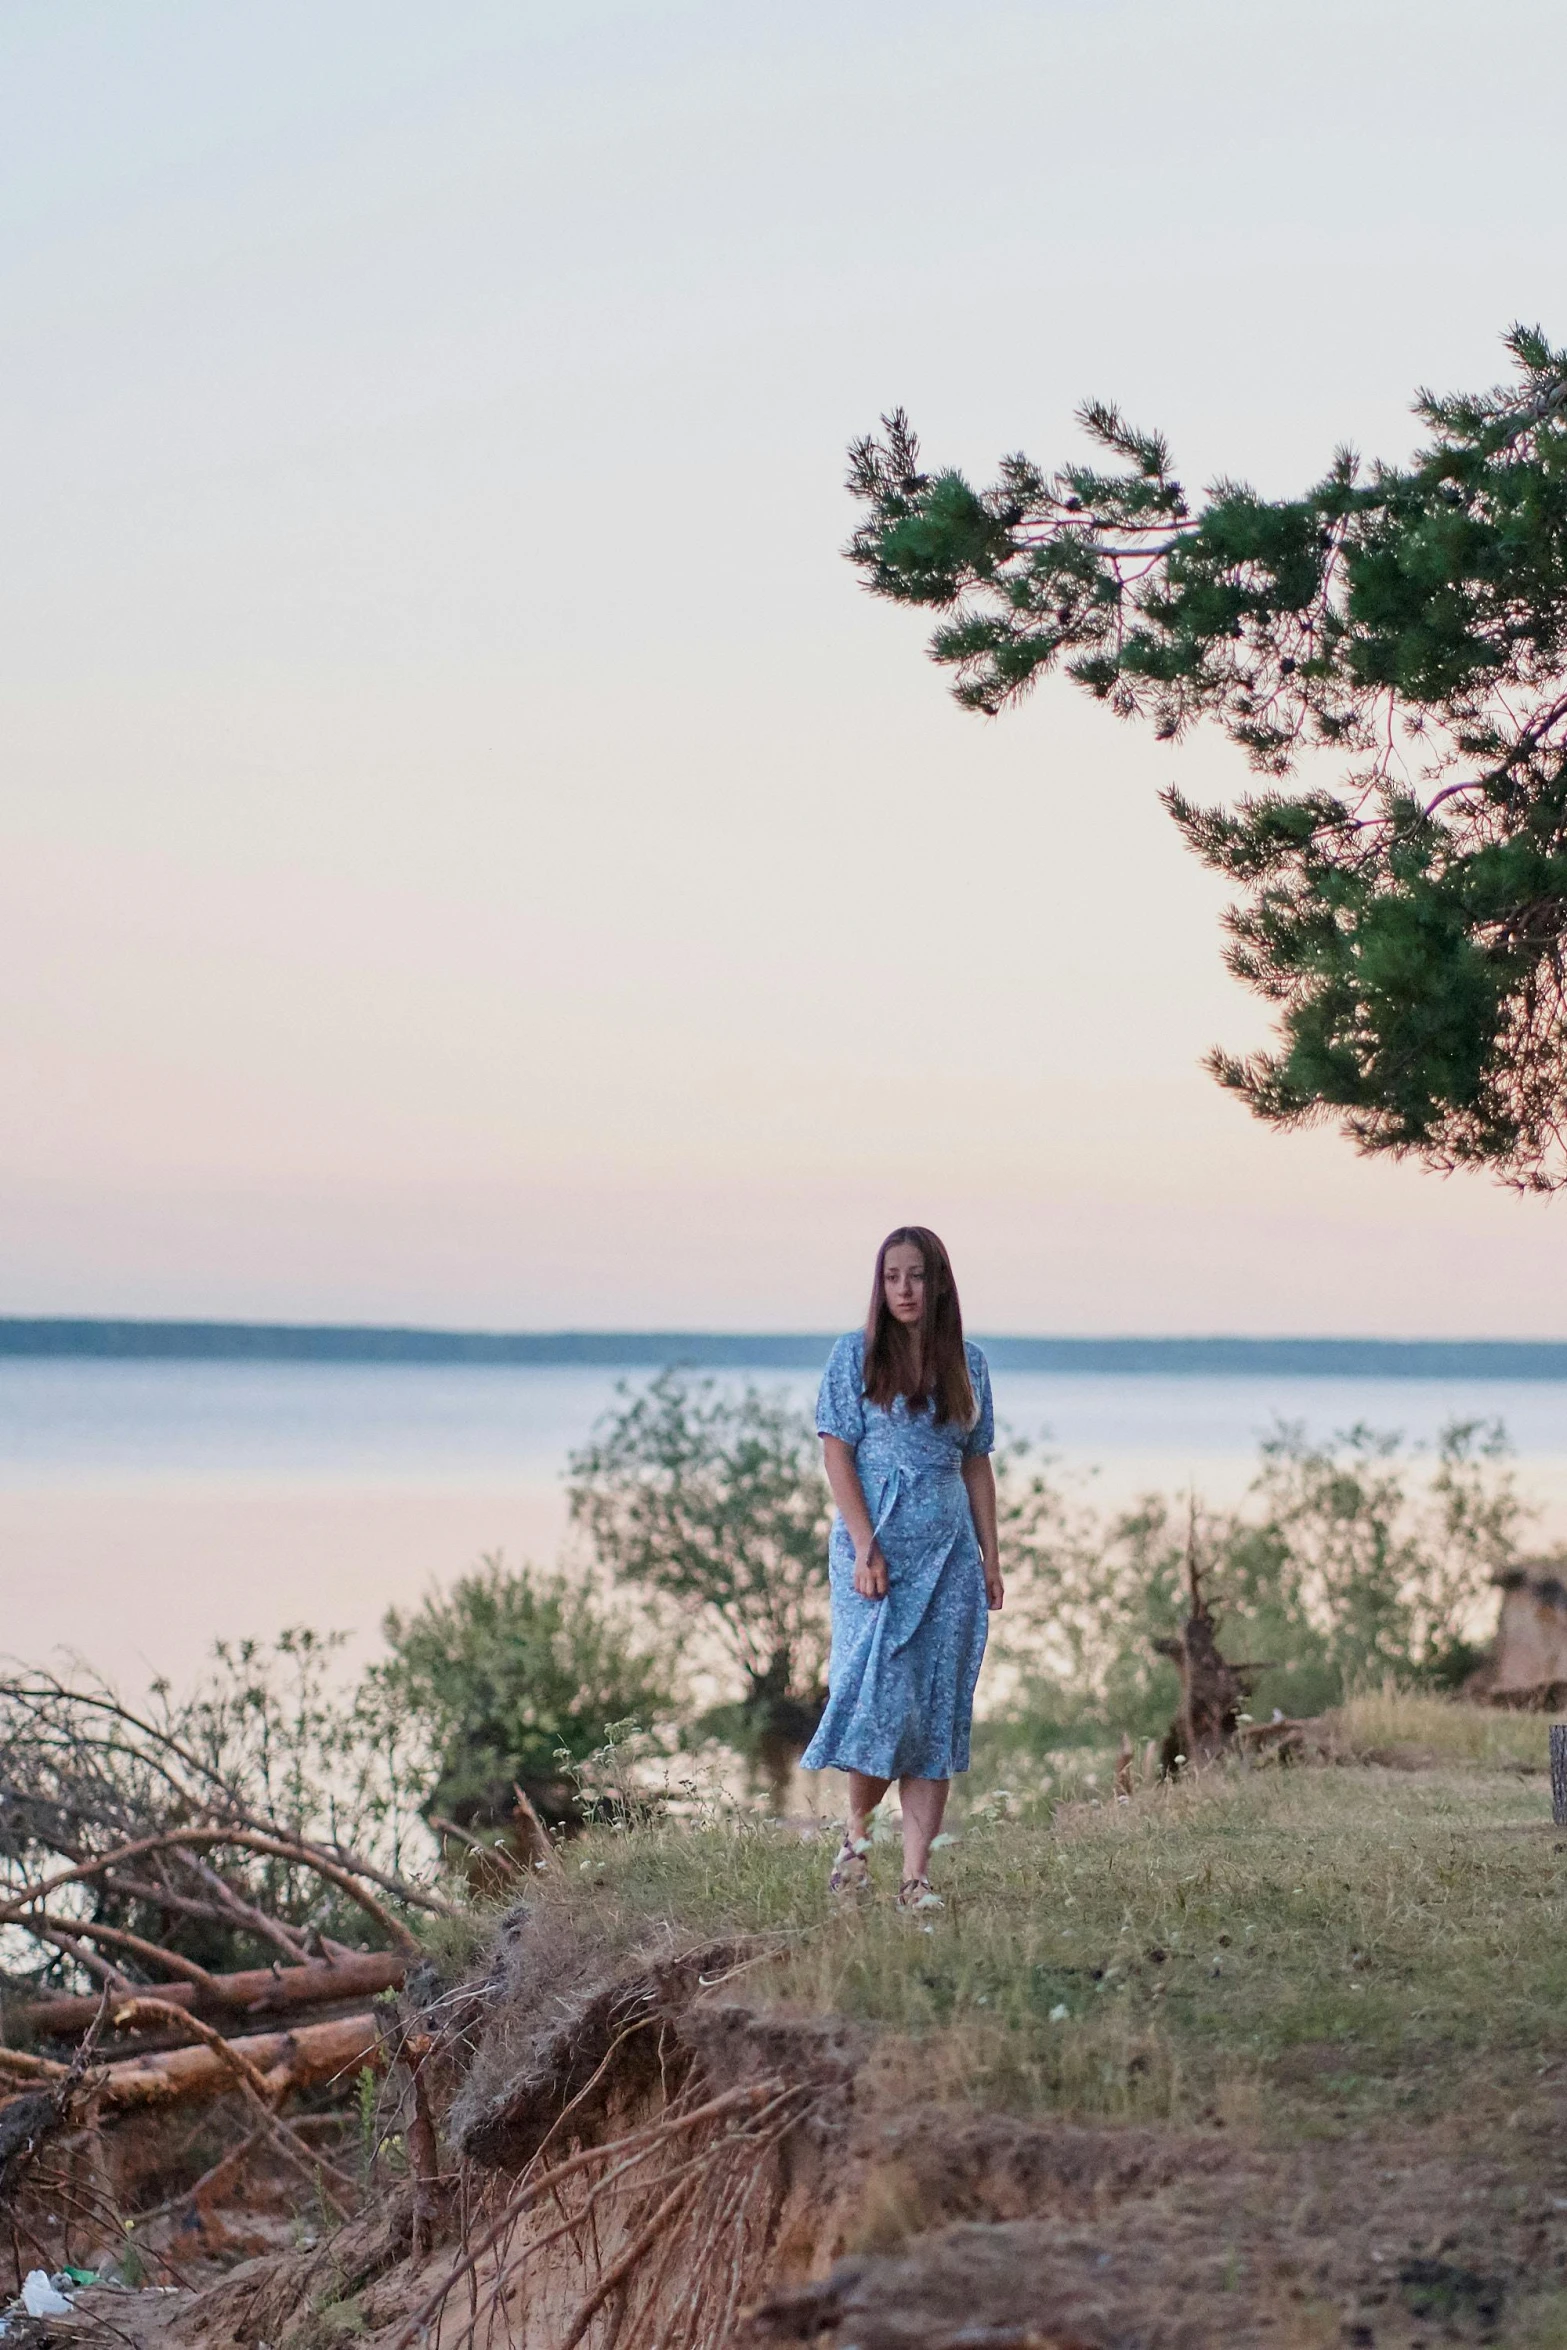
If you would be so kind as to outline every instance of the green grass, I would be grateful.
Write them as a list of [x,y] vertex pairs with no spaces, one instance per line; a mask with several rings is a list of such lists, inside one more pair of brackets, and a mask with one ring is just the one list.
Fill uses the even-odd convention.
[[910,1937],[905,1921],[881,1912],[850,1933],[816,1937],[791,1970],[814,2004],[864,2016],[919,2038],[947,2037],[943,2071],[983,2100],[1099,2114],[1271,2113],[1292,2131],[1396,2113],[1423,2119],[1484,2092],[1522,2095],[1542,2063],[1567,2053],[1567,1855],[1557,1852],[1542,1788],[1511,1778],[1339,1769],[1266,1773],[1076,1815],[1055,1831],[980,1829],[958,1846],[950,1876],[951,1909],[932,1936]]
[[1478,2133],[1510,2128],[1567,2068],[1567,1841],[1551,1830],[1545,1779],[1521,1774],[1545,1743],[1542,1723],[1429,1700],[1377,1697],[1343,1710],[1342,1739],[1358,1751],[1417,1747],[1446,1757],[1435,1769],[1338,1766],[1213,1774],[1197,1785],[1056,1805],[1051,1820],[970,1817],[957,1841],[937,1855],[948,1909],[925,1926],[895,1913],[896,1850],[873,1853],[878,1898],[844,1915],[826,1897],[827,1845],[744,1824],[586,1836],[535,1897],[576,1945],[606,1960],[674,1932],[774,1932],[785,1938],[783,1958],[749,1976],[749,1995],[805,2010],[840,2012],[882,2029],[887,2050],[915,2051],[922,2081],[980,2104],[1108,2117],[1204,2116],[1293,2133],[1449,2118]]

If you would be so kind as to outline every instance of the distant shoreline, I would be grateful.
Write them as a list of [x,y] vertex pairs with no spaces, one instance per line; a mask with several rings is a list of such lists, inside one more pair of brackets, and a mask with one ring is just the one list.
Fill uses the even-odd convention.
[[[698,1369],[813,1370],[821,1365],[835,1333],[585,1332],[485,1332],[363,1325],[304,1325],[205,1321],[0,1317],[0,1358],[475,1366],[569,1366],[640,1369],[679,1365]],[[1567,1381],[1567,1342],[1511,1340],[1385,1340],[1354,1338],[1142,1337],[980,1337],[996,1370],[1039,1373],[1216,1377],[1288,1377]]]

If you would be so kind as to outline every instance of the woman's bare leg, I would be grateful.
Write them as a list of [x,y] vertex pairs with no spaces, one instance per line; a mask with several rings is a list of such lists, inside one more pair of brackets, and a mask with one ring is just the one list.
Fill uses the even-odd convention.
[[903,1848],[903,1882],[927,1876],[932,1842],[940,1830],[950,1786],[950,1780],[906,1777],[900,1781]]
[[858,1843],[869,1838],[871,1817],[891,1783],[889,1779],[876,1778],[851,1770],[849,1776],[849,1813],[847,1832],[852,1842]]

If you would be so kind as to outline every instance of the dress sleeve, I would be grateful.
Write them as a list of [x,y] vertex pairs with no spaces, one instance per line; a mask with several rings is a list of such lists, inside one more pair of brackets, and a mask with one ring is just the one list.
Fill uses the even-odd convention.
[[849,1334],[837,1340],[824,1371],[817,1402],[816,1425],[818,1435],[830,1435],[855,1448],[863,1438],[865,1426],[863,1397],[861,1344],[856,1334]]
[[961,1448],[965,1459],[989,1454],[994,1450],[995,1436],[994,1409],[989,1370],[984,1354],[976,1347],[971,1346],[967,1349],[971,1379],[977,1408],[977,1419],[965,1437]]

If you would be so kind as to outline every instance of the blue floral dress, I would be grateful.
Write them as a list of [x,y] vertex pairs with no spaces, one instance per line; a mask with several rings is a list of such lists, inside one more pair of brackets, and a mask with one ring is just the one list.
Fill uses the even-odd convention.
[[876,1777],[947,1778],[968,1768],[972,1702],[988,1631],[981,1555],[961,1463],[994,1448],[994,1416],[988,1365],[976,1345],[965,1348],[978,1414],[972,1428],[935,1423],[932,1403],[913,1413],[901,1395],[888,1411],[863,1396],[863,1333],[838,1339],[824,1372],[817,1408],[817,1430],[851,1446],[873,1528],[887,1569],[888,1593],[883,1600],[865,1600],[853,1590],[854,1546],[841,1514],[834,1521],[829,1544],[832,1626],[829,1702],[803,1761],[804,1768],[852,1770]]

